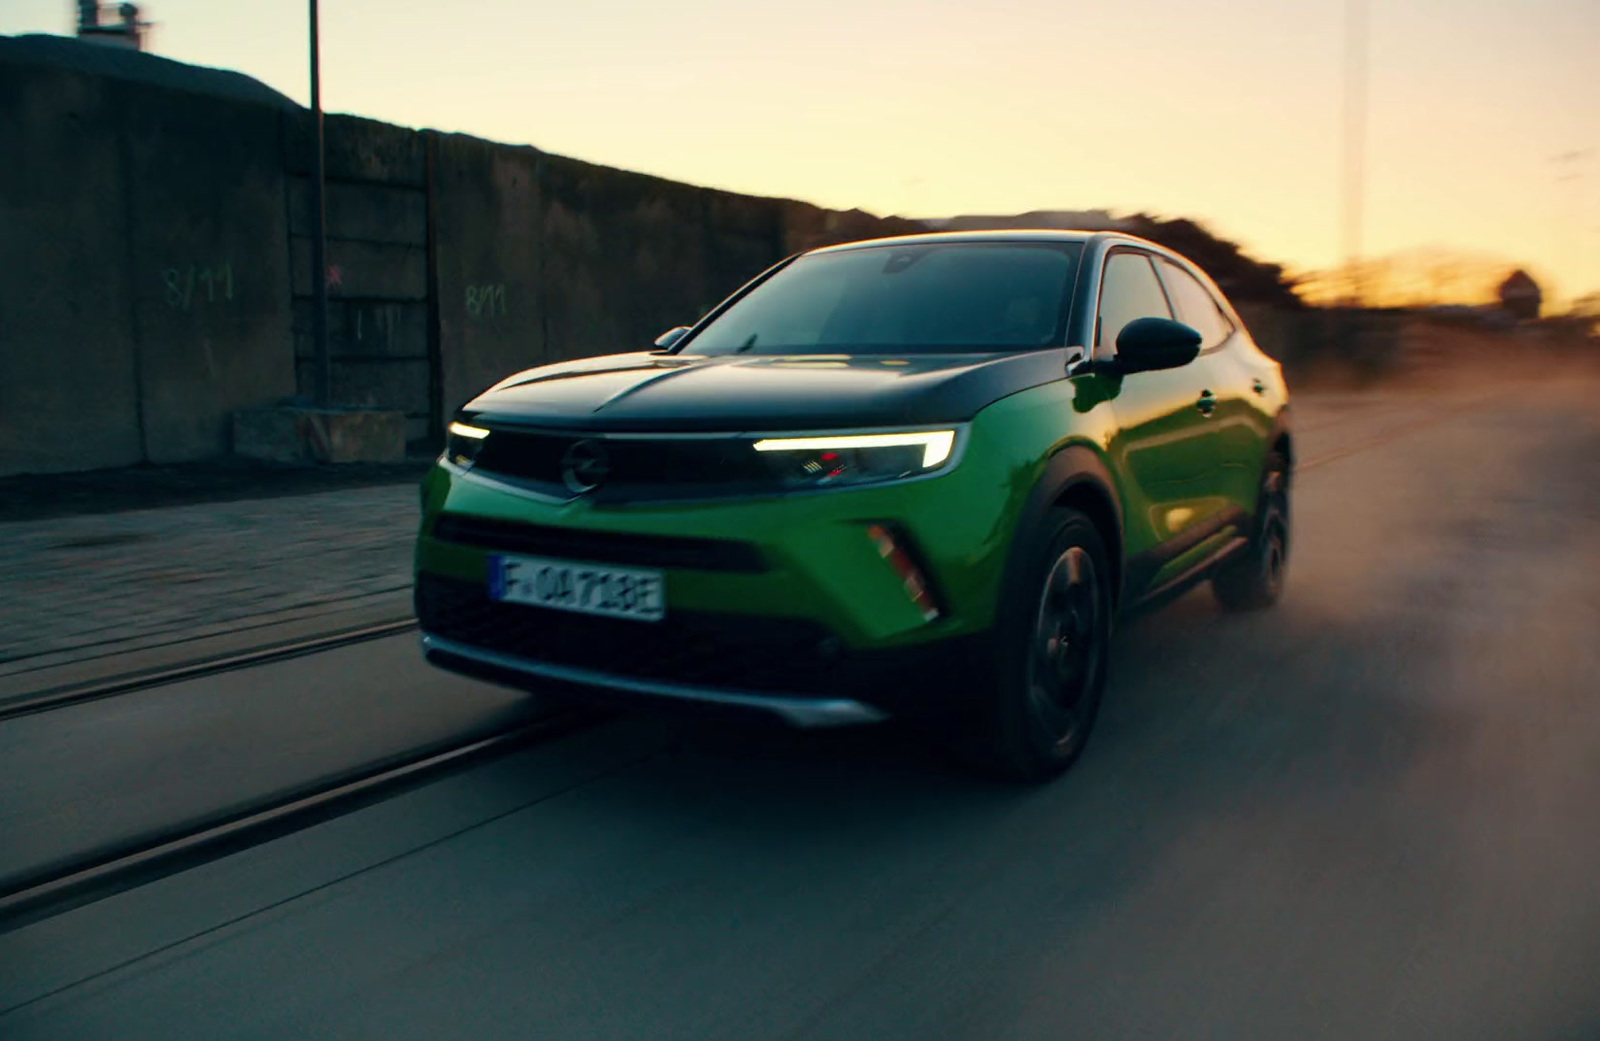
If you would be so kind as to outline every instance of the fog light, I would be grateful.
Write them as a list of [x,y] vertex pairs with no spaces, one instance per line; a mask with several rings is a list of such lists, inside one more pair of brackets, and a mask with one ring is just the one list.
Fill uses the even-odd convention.
[[893,569],[901,580],[906,594],[921,611],[925,621],[932,621],[940,617],[943,613],[931,590],[930,584],[906,547],[905,540],[886,525],[874,524],[867,527],[867,534],[873,541],[880,555]]

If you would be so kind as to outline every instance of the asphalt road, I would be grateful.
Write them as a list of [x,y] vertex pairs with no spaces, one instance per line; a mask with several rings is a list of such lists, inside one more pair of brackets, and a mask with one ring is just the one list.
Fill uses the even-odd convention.
[[[1431,400],[1329,399],[1305,410],[1290,593],[1273,612],[1224,617],[1202,591],[1119,632],[1112,685],[1095,741],[1069,776],[1038,790],[975,781],[893,728],[811,736],[768,728],[632,716],[550,742],[256,848],[0,936],[0,1038],[534,1037],[560,1039],[943,1038],[1600,1038],[1600,412],[1591,382]],[[394,650],[375,643],[303,662],[326,690],[369,691]],[[468,688],[437,677],[441,701]]]
[[0,836],[0,892],[91,855],[112,852],[159,831],[242,813],[288,791],[311,787],[343,774],[500,730],[537,715],[535,700],[512,691],[466,681],[450,681],[419,661],[417,635],[406,634],[304,657],[89,702],[0,722]]

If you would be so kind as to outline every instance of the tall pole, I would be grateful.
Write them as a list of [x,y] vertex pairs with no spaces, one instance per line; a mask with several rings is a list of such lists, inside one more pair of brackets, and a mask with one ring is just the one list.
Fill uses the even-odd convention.
[[1567,185],[1571,185],[1569,197],[1557,201],[1557,229],[1553,249],[1561,252],[1561,240],[1565,238],[1565,258],[1573,288],[1569,298],[1575,298],[1581,291],[1579,271],[1582,265],[1584,229],[1583,184],[1584,164],[1590,153],[1590,149],[1581,149],[1560,154],[1552,159],[1557,168],[1556,180],[1559,194]]
[[314,124],[314,152],[310,191],[312,215],[311,274],[313,300],[314,388],[316,404],[326,407],[332,404],[332,384],[327,319],[327,293],[324,123],[320,89],[319,0],[309,0],[311,102]]
[[1365,147],[1367,112],[1367,74],[1368,0],[1346,0],[1345,108],[1344,114],[1343,229],[1343,249],[1348,283],[1347,290],[1351,304],[1359,302],[1363,294],[1360,266],[1361,262],[1365,179]]

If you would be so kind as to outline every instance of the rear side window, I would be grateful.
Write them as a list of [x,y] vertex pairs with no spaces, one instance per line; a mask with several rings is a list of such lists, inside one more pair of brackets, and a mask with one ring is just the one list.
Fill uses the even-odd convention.
[[1163,259],[1158,259],[1162,277],[1177,309],[1177,318],[1198,331],[1202,336],[1201,350],[1208,350],[1225,342],[1234,331],[1234,325],[1221,310],[1216,301],[1200,282],[1181,268]]
[[1103,272],[1096,337],[1096,346],[1113,347],[1119,334],[1126,325],[1137,319],[1147,317],[1172,318],[1171,311],[1148,258],[1143,253],[1119,252],[1108,256]]

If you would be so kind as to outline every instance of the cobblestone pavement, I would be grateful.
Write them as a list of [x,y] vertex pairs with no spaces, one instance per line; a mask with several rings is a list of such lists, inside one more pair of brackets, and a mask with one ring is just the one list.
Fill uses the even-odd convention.
[[416,484],[410,482],[298,496],[204,504],[0,524],[0,667],[63,652],[89,654],[120,643],[164,636],[175,638],[289,610],[328,608],[384,593],[399,594],[410,587],[411,542],[418,516]]

